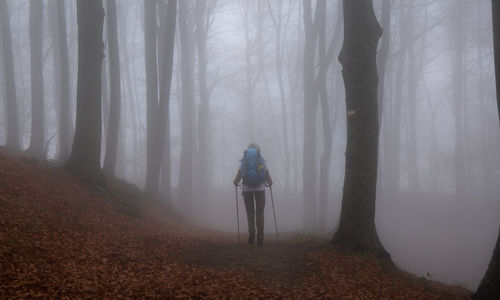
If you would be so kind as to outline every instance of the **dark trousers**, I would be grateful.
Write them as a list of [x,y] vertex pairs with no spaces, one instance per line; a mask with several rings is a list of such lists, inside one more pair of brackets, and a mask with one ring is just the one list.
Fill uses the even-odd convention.
[[[241,193],[243,196],[247,214],[249,235],[252,240],[255,235],[255,224],[257,228],[257,242],[263,242],[264,222],[265,193],[265,191],[245,191]],[[255,205],[253,204],[255,199]]]

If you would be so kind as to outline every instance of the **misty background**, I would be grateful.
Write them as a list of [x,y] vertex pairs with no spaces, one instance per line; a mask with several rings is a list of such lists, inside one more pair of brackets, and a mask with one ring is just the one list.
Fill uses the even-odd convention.
[[[303,158],[305,130],[304,51],[307,41],[304,29],[302,1],[292,0],[209,0],[204,1],[181,1],[186,8],[186,37],[191,43],[189,57],[192,64],[192,86],[183,91],[181,68],[181,46],[178,25],[176,34],[170,104],[171,196],[162,198],[189,221],[217,230],[236,231],[233,179],[244,149],[253,141],[259,144],[272,176],[279,231],[297,231],[309,235],[332,235],[339,219],[344,175],[347,116],[341,66],[337,59],[342,43],[342,15],[339,1],[327,1],[324,48],[333,50],[326,76],[327,102],[317,101],[309,126],[314,130],[314,138],[307,157],[313,157],[313,173],[304,172]],[[422,276],[475,289],[486,270],[496,238],[500,216],[500,134],[496,110],[490,2],[484,1],[458,0],[373,0],[379,22],[386,25],[379,46],[378,64],[385,60],[385,73],[378,79],[383,98],[379,107],[381,124],[376,222],[381,241],[399,267]],[[67,157],[63,150],[70,145],[75,126],[78,44],[75,1],[64,1],[64,11],[58,13],[58,0],[43,1],[42,51],[43,73],[44,159],[62,164]],[[147,102],[144,1],[121,0],[116,3],[121,83],[121,105],[116,176],[143,188],[146,182],[147,154]],[[29,148],[31,135],[31,102],[29,12],[29,0],[8,0],[12,41],[18,123],[22,149]],[[7,142],[6,74],[0,71],[0,145]],[[109,119],[109,61],[106,47],[102,83],[103,121]],[[159,0],[155,18],[159,64],[161,59],[166,1]],[[183,140],[188,135],[182,134],[185,124],[192,125],[188,144],[191,175],[182,175]],[[61,73],[61,43],[67,43],[67,75]],[[273,232],[270,197],[267,193],[266,232]],[[183,99],[189,91],[194,103],[189,110],[183,109]],[[67,139],[63,139],[60,126],[64,115],[68,118]],[[383,17],[382,1],[390,1],[390,15]],[[303,194],[304,183],[312,185],[314,193]],[[65,21],[65,41],[61,39],[61,19]],[[191,189],[188,201],[184,191],[186,179]],[[313,67],[316,74],[324,62],[316,60]],[[60,91],[63,84],[69,86],[66,97]],[[199,119],[204,116],[202,103],[206,104],[207,120]],[[103,127],[103,142],[108,129]],[[312,215],[313,223],[304,221]],[[205,40],[204,51],[198,51]],[[65,98],[68,108],[61,105]]]

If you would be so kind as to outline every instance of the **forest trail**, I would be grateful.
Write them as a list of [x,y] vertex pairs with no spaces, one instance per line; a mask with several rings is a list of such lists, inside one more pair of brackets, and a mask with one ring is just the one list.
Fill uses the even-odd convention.
[[308,257],[308,253],[314,250],[316,247],[304,242],[283,241],[279,243],[275,242],[268,242],[263,246],[249,245],[245,241],[240,244],[234,242],[218,243],[208,243],[200,245],[200,247],[192,250],[186,256],[186,262],[192,265],[212,267],[216,269],[225,270],[238,269],[252,273],[256,276],[268,278],[270,282],[279,286],[292,287],[300,283],[301,279],[312,274],[317,270]]
[[469,299],[471,291],[415,277],[404,272],[384,269],[372,257],[340,254],[324,241],[285,236],[278,244],[272,235],[266,236],[264,246],[248,245],[244,233],[239,245],[234,233],[215,232],[183,224],[158,205],[143,202],[140,215],[130,214],[130,202],[120,201],[105,191],[90,187],[62,169],[20,158],[14,158],[0,150],[0,299],[41,297],[62,298],[247,298],[282,298],[286,299],[321,298],[350,299]]

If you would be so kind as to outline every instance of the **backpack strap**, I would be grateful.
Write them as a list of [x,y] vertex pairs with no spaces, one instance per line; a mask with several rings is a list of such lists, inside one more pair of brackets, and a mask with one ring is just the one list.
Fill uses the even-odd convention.
[[260,153],[259,151],[259,154],[257,170],[260,176],[263,184],[264,183],[266,182],[265,177],[266,162]]

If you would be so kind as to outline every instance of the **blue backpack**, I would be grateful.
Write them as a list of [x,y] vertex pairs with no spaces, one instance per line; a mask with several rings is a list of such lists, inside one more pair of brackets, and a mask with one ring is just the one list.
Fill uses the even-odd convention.
[[265,161],[258,150],[254,148],[250,148],[244,151],[243,159],[241,161],[241,165],[243,184],[250,187],[255,187],[260,185],[265,182]]

